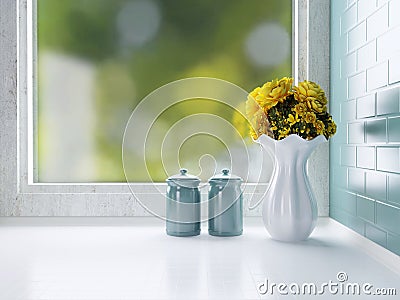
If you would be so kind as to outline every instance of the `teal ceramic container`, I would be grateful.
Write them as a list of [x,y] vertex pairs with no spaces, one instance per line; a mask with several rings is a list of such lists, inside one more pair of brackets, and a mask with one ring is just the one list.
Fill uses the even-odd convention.
[[168,184],[166,196],[166,231],[168,235],[175,236],[194,236],[200,234],[200,193],[198,188],[200,181],[198,177],[188,174],[186,169],[181,169],[179,174],[172,176],[167,179],[167,184]]
[[208,210],[209,214],[208,229],[210,235],[217,236],[237,236],[242,234],[243,230],[243,198],[241,188],[242,178],[229,174],[229,169],[223,169],[221,175],[214,176],[209,181],[210,185],[209,196],[209,203]]

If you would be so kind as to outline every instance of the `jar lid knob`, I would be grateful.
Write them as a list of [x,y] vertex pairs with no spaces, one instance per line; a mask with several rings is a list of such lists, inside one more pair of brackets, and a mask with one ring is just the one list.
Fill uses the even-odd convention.
[[188,170],[184,168],[180,169],[180,171],[181,175],[185,175],[186,174]]
[[230,171],[229,169],[223,169],[222,171],[223,175],[228,175]]

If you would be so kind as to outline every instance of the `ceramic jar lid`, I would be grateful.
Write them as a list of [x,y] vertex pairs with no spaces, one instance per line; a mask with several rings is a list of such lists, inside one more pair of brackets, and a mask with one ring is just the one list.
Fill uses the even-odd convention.
[[180,173],[169,177],[167,180],[168,185],[169,184],[171,183],[179,186],[197,188],[200,183],[200,179],[196,176],[189,174],[187,169],[180,169]]
[[209,180],[210,183],[215,182],[219,182],[224,181],[222,182],[229,181],[234,181],[239,183],[242,182],[242,178],[238,176],[230,174],[230,170],[225,168],[221,172],[223,173],[214,176],[211,178]]

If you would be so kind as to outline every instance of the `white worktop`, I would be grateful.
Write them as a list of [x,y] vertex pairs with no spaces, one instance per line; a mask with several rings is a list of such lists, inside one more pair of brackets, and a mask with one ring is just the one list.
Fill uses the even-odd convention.
[[[0,300],[24,299],[69,300],[105,299],[109,300],[122,299],[281,299],[275,294],[260,295],[256,288],[267,279],[271,283],[301,283],[312,282],[319,284],[330,280],[336,281],[338,272],[346,272],[349,279],[345,282],[369,283],[378,288],[396,288],[400,295],[400,258],[392,253],[362,237],[329,218],[321,218],[309,241],[295,244],[281,243],[269,239],[260,218],[245,218],[244,234],[240,237],[224,238],[212,237],[207,234],[207,226],[203,223],[201,236],[186,238],[166,236],[163,222],[155,218],[99,218],[86,219],[72,218],[0,218]],[[322,296],[280,296],[284,299],[311,299],[342,298],[326,293]],[[400,296],[388,296],[389,300]],[[355,296],[357,300],[366,296]],[[376,299],[387,299],[381,295]]]

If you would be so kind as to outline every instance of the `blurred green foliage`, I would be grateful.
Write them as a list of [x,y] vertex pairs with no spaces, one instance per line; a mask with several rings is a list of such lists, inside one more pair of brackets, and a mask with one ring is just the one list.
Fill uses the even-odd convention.
[[[159,29],[155,37],[139,47],[122,44],[116,23],[119,14],[127,4],[136,0],[37,0],[38,45],[39,65],[39,124],[41,99],[40,86],[40,54],[47,52],[55,52],[83,59],[96,66],[96,95],[95,100],[97,121],[95,139],[96,147],[97,175],[92,181],[104,181],[108,182],[125,180],[121,164],[121,145],[125,124],[135,106],[149,93],[168,82],[188,77],[203,76],[220,78],[231,82],[249,91],[272,78],[291,75],[291,59],[290,55],[282,64],[269,67],[258,67],[251,63],[245,53],[245,41],[251,31],[259,24],[265,22],[275,22],[282,25],[291,36],[291,0],[161,0],[153,2],[158,6],[161,13],[161,21]],[[168,127],[181,118],[193,113],[206,112],[216,114],[236,124],[246,123],[233,109],[220,104],[195,101],[177,105],[166,111],[159,117]],[[160,162],[159,157],[148,162],[154,181],[164,181],[165,173],[159,172]],[[39,152],[47,153],[44,147],[47,141],[41,141],[39,147]],[[45,159],[45,155],[39,154],[39,171],[41,159]],[[247,130],[239,125],[238,129],[244,134]],[[136,180],[141,181],[143,174],[137,174]],[[194,151],[199,146],[192,142]],[[40,127],[39,136],[45,128]]]

